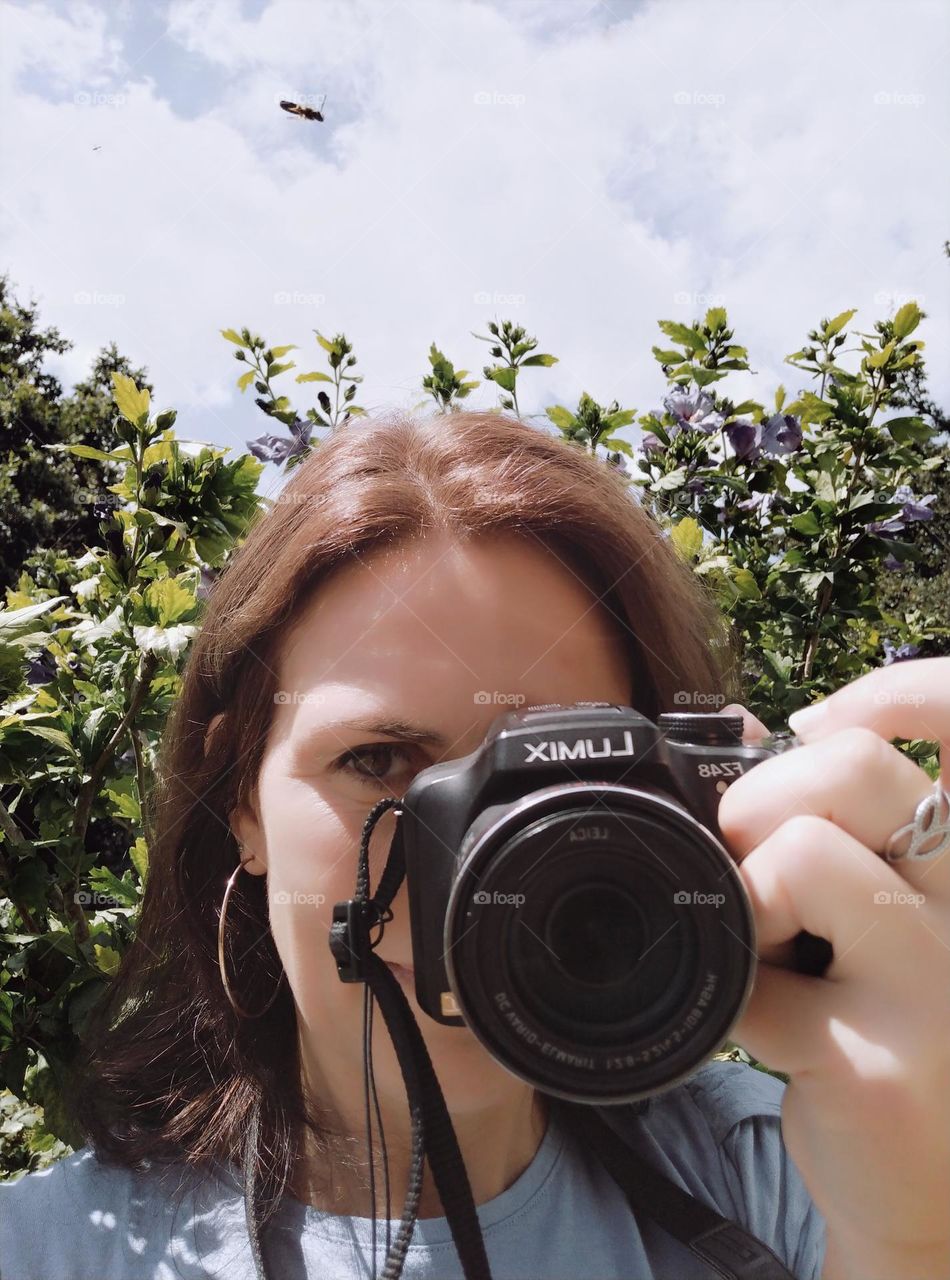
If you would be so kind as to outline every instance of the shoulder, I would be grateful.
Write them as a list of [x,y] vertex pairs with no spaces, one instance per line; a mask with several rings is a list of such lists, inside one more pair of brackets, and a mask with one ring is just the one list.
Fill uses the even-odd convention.
[[782,1134],[782,1105],[787,1086],[780,1079],[740,1062],[713,1059],[680,1084],[650,1099],[650,1106],[638,1115],[633,1108],[601,1108],[601,1115],[645,1158],[679,1185],[771,1246],[797,1276],[819,1276],[824,1254],[826,1226],[785,1146]]
[[33,1280],[42,1275],[55,1275],[61,1280],[134,1280],[169,1280],[193,1273],[181,1267],[181,1238],[189,1218],[182,1211],[185,1198],[192,1195],[202,1176],[185,1163],[153,1165],[142,1171],[100,1160],[92,1148],[86,1146],[45,1169],[0,1182],[0,1275],[5,1280]]

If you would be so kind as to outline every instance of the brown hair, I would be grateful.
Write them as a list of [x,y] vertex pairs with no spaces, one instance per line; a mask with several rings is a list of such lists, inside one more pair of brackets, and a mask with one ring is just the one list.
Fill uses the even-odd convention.
[[[733,697],[731,633],[700,581],[679,557],[616,469],[554,435],[497,412],[456,411],[426,421],[395,414],[339,428],[300,466],[214,586],[162,744],[148,875],[137,933],[87,1029],[72,1106],[78,1127],[101,1159],[134,1168],[173,1159],[204,1167],[216,1159],[240,1162],[241,1140],[253,1102],[262,1102],[260,1176],[275,1202],[289,1183],[304,1124],[319,1138],[321,1131],[301,1094],[294,1004],[286,980],[268,1012],[256,1020],[239,1021],[223,991],[217,961],[217,922],[226,881],[239,859],[227,816],[249,793],[258,773],[274,707],[277,657],[282,639],[321,582],[356,556],[436,531],[460,538],[502,532],[538,540],[581,576],[619,627],[635,673],[630,703],[650,718],[673,706],[677,689]],[[264,1008],[282,971],[268,923],[265,877],[240,877],[229,902],[228,929],[236,959],[247,955],[243,968],[229,963],[229,977],[239,1003],[251,1010]]]

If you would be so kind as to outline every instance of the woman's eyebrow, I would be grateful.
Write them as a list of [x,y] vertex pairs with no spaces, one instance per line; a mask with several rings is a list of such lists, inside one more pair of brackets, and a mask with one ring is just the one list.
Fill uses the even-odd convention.
[[426,746],[445,748],[449,745],[448,739],[438,731],[394,717],[366,717],[353,720],[339,720],[320,724],[314,727],[313,733],[335,733],[342,730],[354,730],[372,735],[383,735]]

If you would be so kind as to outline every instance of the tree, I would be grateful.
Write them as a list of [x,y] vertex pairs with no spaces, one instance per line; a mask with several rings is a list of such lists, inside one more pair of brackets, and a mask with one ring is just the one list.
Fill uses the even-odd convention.
[[0,589],[14,585],[23,564],[39,548],[55,548],[62,553],[80,555],[88,546],[101,545],[99,523],[114,500],[107,487],[119,477],[119,467],[91,456],[70,454],[65,446],[105,451],[112,436],[111,422],[113,413],[111,375],[116,372],[130,376],[140,385],[148,386],[145,370],[133,369],[112,343],[100,352],[88,377],[66,397],[58,380],[43,369],[48,355],[65,353],[72,345],[55,327],[41,328],[36,304],[25,305],[15,300],[6,274],[0,277]]

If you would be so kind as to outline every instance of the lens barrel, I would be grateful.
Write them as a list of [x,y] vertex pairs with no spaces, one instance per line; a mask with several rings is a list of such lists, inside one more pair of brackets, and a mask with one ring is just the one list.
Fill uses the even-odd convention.
[[448,978],[465,1023],[499,1062],[535,1087],[573,1101],[600,1103],[633,1101],[657,1093],[692,1074],[724,1042],[746,1004],[754,977],[755,939],[751,905],[733,859],[718,839],[670,795],[652,787],[598,782],[574,782],[543,787],[513,802],[484,809],[465,834],[446,913],[444,940]]

